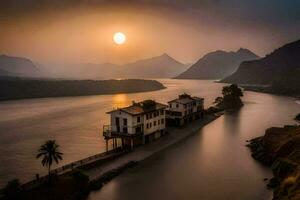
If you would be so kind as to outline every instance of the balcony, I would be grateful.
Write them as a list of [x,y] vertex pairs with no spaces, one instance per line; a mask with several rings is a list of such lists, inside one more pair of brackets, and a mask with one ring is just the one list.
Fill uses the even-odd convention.
[[182,112],[174,111],[167,110],[166,112],[166,116],[169,117],[182,117]]
[[103,128],[103,136],[106,138],[115,138],[120,137],[118,138],[127,137],[134,137],[141,136],[143,132],[142,125],[138,126],[131,127],[129,126],[122,126],[128,129],[132,129],[136,131],[137,131],[137,129],[135,129],[140,127],[139,131],[135,133],[129,133],[120,129],[119,131],[113,131],[113,129],[117,130],[117,128],[110,125],[104,125]]

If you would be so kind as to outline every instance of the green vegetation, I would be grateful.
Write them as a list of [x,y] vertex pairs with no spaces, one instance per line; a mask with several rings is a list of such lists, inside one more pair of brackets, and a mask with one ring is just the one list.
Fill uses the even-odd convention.
[[18,179],[15,179],[7,183],[6,187],[4,189],[4,200],[18,200],[22,199],[23,193],[24,192],[20,183]]
[[224,86],[222,90],[223,97],[218,97],[215,99],[215,103],[218,108],[223,109],[233,109],[241,107],[243,104],[241,98],[243,96],[243,92],[242,91],[236,84],[233,84],[229,86]]
[[54,160],[57,164],[58,164],[61,159],[62,161],[62,155],[64,154],[58,151],[59,146],[60,145],[56,144],[55,140],[47,140],[46,143],[41,146],[36,157],[38,158],[42,157],[42,162],[41,160],[42,165],[48,167],[48,177],[50,181],[50,174],[51,166]]

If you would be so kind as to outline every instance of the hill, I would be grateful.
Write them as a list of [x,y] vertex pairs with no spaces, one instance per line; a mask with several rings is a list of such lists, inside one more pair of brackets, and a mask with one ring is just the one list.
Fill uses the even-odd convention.
[[252,52],[247,49],[242,48],[235,52],[228,52],[220,50],[213,52],[207,54],[201,58],[193,65],[187,70],[175,78],[180,79],[221,79],[231,74],[236,71],[240,63],[246,60],[258,59],[259,57]]
[[179,74],[184,71],[187,67],[186,65],[179,62],[173,58],[166,54],[162,54],[162,55],[150,58],[135,61],[135,62],[119,65],[111,63],[81,63],[60,65],[50,66],[46,67],[54,77],[60,77],[76,79],[108,79],[125,78],[123,79],[132,78],[171,78]]
[[5,55],[0,55],[0,74],[3,75],[15,75],[29,77],[34,77],[39,75],[41,73],[40,72],[33,62],[30,60],[25,58],[17,57],[13,57]]
[[183,65],[185,64],[179,62],[167,54],[164,54],[159,56],[151,58],[135,61],[137,62],[126,64],[121,67],[122,75],[123,78],[136,78],[140,77],[147,78],[171,78],[178,75],[180,73],[186,69],[186,65]]
[[64,80],[44,79],[40,80],[36,79],[27,79],[15,78],[12,77],[8,78],[0,78],[0,101],[3,100],[21,99],[30,98],[58,97],[67,96],[75,96],[96,95],[105,94],[128,93],[139,92],[152,91],[161,89],[165,88],[160,82],[153,80],[140,80],[136,79],[120,80],[103,80],[99,81],[87,80]]
[[[300,40],[287,44],[277,49],[270,54],[261,59],[253,61],[246,61],[241,64],[236,72],[223,80],[221,82],[233,83],[250,85],[250,89],[254,85],[256,90],[260,90],[268,92],[291,95],[300,95]],[[263,85],[266,87],[259,87]]]
[[300,171],[300,126],[294,125],[295,126],[274,127],[267,129],[264,136],[252,139],[248,145],[252,152],[252,157],[272,168],[274,178],[270,179],[268,186],[269,187],[274,189],[274,193],[273,200],[283,200],[287,199],[292,200],[296,200],[300,198],[300,179],[299,175]]

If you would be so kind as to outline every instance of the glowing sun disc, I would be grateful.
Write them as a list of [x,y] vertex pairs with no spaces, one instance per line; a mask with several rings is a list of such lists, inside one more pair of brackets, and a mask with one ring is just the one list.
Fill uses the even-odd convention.
[[114,34],[113,39],[114,42],[119,45],[124,44],[126,40],[126,35],[125,34],[121,32],[118,32]]

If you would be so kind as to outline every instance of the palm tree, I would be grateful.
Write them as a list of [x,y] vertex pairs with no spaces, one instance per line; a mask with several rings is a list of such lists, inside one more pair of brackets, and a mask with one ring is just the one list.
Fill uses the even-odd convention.
[[48,167],[48,177],[50,180],[50,171],[53,160],[58,164],[61,159],[62,161],[62,157],[63,153],[59,152],[58,149],[59,145],[58,144],[57,145],[55,140],[47,140],[45,144],[41,145],[41,146],[38,151],[36,158],[38,158],[42,157],[42,162],[41,160],[42,165]]

